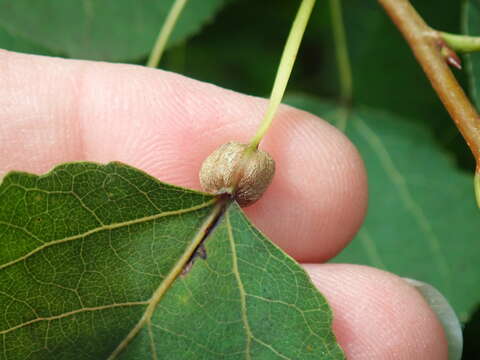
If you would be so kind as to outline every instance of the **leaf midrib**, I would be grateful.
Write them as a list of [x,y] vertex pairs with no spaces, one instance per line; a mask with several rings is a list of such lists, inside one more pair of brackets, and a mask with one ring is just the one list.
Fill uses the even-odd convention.
[[[148,301],[147,300],[148,305],[139,321],[119,344],[106,360],[114,360],[123,351],[139,332],[147,323],[149,324],[158,304],[173,283],[191,258],[195,251],[205,238],[210,228],[218,219],[224,209],[225,204],[214,199],[216,203],[211,213],[194,236],[190,244],[183,253]],[[149,336],[151,336],[151,332],[149,332]],[[152,337],[150,340],[153,341]]]

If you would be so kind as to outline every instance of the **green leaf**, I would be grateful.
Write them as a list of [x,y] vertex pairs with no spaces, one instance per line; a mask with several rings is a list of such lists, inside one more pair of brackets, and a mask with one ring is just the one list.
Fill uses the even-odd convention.
[[[403,277],[413,278],[432,284],[446,296],[461,319],[466,320],[476,304],[480,301],[480,295],[477,290],[480,279],[478,235],[480,231],[479,213],[473,195],[472,175],[459,170],[450,157],[441,150],[424,127],[389,113],[364,107],[353,109],[348,122],[347,135],[357,146],[366,164],[369,181],[369,211],[365,222],[358,235],[350,245],[335,261],[366,264],[390,271]],[[308,97],[296,97],[289,100],[291,104],[312,112],[335,123],[341,109]]]
[[0,27],[0,48],[5,49],[12,51],[27,53],[45,55],[54,55],[45,49],[44,49],[25,40],[17,37],[13,36],[6,31]]
[[[464,4],[463,19],[463,30],[465,34],[473,36],[480,36],[480,1],[466,0]],[[480,53],[471,53],[466,55],[467,61],[467,69],[469,78],[470,90],[470,95],[478,109],[480,106]]]
[[[149,0],[103,0],[99,1],[87,0],[83,1],[73,0],[45,0],[41,1],[21,0],[0,0],[0,25],[11,33],[56,53],[76,58],[117,61],[136,60],[147,55],[152,47],[163,22],[174,0],[153,1]],[[170,43],[172,45],[180,42],[199,31],[203,25],[211,20],[215,14],[229,0],[189,0],[171,36]]]
[[[21,173],[9,173],[0,187],[0,359],[170,359],[343,359],[343,354],[336,342],[331,329],[332,314],[325,300],[314,287],[301,267],[269,241],[252,226],[235,203],[229,205],[209,195],[161,183],[138,170],[116,163],[105,165],[77,163],[61,165],[46,175],[38,176]],[[186,274],[181,273],[208,232],[205,242],[206,260],[198,257]]]

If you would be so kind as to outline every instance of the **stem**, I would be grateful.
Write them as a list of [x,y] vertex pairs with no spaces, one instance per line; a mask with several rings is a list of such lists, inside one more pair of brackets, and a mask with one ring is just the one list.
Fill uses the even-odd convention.
[[168,68],[169,70],[180,74],[185,72],[186,57],[187,51],[186,41],[182,41],[182,42],[169,50],[168,55],[164,60],[164,68]]
[[475,194],[477,205],[480,209],[480,169],[477,167],[474,177],[474,186]]
[[471,52],[480,51],[480,37],[477,37],[462,35],[453,34],[444,32],[440,32],[440,36],[443,38],[447,45],[455,51],[462,52]]
[[251,141],[246,151],[247,152],[256,150],[260,142],[268,130],[284,94],[298,51],[301,41],[313,7],[316,0],[303,0],[293,23],[283,51],[272,90],[269,103],[265,114],[261,124]]
[[378,0],[392,19],[405,38],[441,100],[447,110],[469,146],[478,164],[480,164],[480,122],[478,114],[454,76],[441,53],[439,45],[442,40],[438,32],[429,27],[412,6],[408,0]]
[[159,33],[157,38],[153,49],[150,55],[146,66],[154,68],[158,67],[159,64],[169,38],[182,11],[187,1],[188,0],[175,0],[165,21]]
[[352,74],[348,50],[344,24],[343,20],[341,0],[330,0],[331,15],[336,56],[338,67],[340,82],[340,95],[342,102],[348,104],[351,102],[353,90],[353,85]]
[[340,100],[342,107],[339,111],[337,126],[340,130],[345,131],[348,117],[350,112],[353,90],[353,82],[352,73],[348,49],[344,23],[342,13],[342,7],[341,0],[330,0],[330,4],[332,24],[336,58],[339,75],[340,85]]

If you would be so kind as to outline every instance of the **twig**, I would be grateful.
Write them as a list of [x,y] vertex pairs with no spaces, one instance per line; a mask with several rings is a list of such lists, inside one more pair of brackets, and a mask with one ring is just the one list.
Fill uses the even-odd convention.
[[336,59],[339,76],[340,88],[340,102],[341,106],[338,111],[338,115],[337,126],[340,130],[345,131],[347,126],[347,121],[350,114],[353,91],[353,82],[351,66],[348,49],[342,12],[342,7],[341,0],[330,0],[330,5],[332,26],[334,41]]
[[[476,195],[480,193],[480,119],[476,110],[457,81],[449,67],[441,51],[443,39],[440,33],[429,27],[415,10],[408,0],[378,0],[401,32],[411,48],[418,62],[419,62],[445,107],[457,126],[474,155],[477,165],[475,184]],[[477,201],[480,206],[480,199],[477,195]]]
[[175,0],[165,21],[159,33],[157,38],[153,49],[150,55],[146,66],[156,68],[159,64],[162,56],[166,47],[168,40],[183,9],[185,5],[188,0]]

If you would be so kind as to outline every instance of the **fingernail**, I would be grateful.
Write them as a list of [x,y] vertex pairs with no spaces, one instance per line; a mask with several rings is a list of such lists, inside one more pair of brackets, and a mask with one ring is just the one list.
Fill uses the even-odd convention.
[[424,298],[434,312],[435,312],[443,327],[445,332],[448,344],[448,360],[460,360],[462,356],[463,342],[462,330],[461,325],[453,309],[444,296],[435,288],[429,284],[414,279],[404,278],[405,281],[417,289]]

